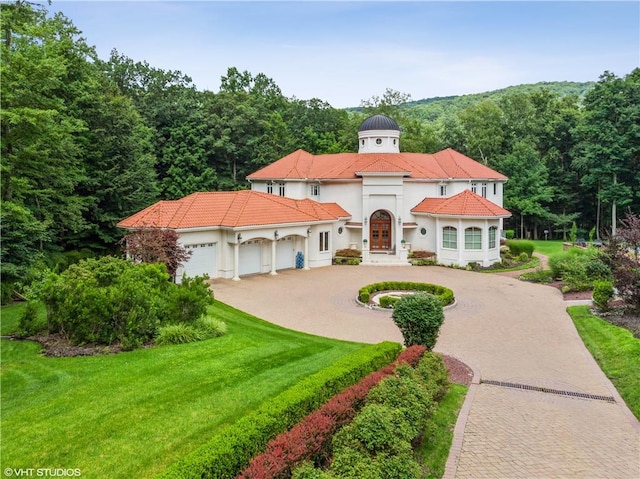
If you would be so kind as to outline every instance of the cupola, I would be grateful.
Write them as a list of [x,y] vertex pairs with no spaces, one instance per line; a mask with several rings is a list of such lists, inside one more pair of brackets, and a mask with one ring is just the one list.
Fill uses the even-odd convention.
[[363,121],[358,130],[358,135],[359,153],[399,153],[399,144],[400,128],[396,122],[388,116],[382,115],[374,115]]

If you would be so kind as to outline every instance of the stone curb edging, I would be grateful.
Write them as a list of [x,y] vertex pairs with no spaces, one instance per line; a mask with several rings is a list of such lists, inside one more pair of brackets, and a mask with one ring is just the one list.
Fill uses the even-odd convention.
[[[391,308],[384,308],[370,304],[366,304],[360,301],[358,295],[355,299],[355,301],[358,306],[366,308],[375,311],[391,312],[394,310]],[[454,302],[450,304],[443,307],[443,312],[453,308],[457,305],[457,300],[454,296]]]
[[473,377],[455,425],[452,442],[442,479],[455,479],[457,468],[462,451],[465,427],[470,413],[477,389],[480,384],[481,376],[480,372],[474,365],[461,361],[473,370]]

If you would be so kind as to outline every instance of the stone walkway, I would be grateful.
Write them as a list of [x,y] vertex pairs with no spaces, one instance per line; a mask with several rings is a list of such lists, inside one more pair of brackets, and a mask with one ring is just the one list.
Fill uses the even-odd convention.
[[[334,266],[306,271],[284,271],[276,276],[253,276],[238,282],[214,279],[213,288],[217,299],[276,324],[305,332],[347,340],[375,343],[384,340],[403,341],[388,312],[371,310],[356,306],[355,296],[362,285],[385,280],[425,281],[453,288],[457,302],[447,313],[435,350],[458,358],[474,368],[479,380],[525,386],[536,391],[477,382],[471,386],[458,426],[445,475],[447,479],[576,478],[640,478],[640,424],[631,414],[584,347],[567,313],[561,293],[553,288],[519,281],[515,278],[462,271],[446,268]],[[543,390],[577,393],[580,397],[539,391]],[[617,402],[586,398],[594,396],[613,397]]]

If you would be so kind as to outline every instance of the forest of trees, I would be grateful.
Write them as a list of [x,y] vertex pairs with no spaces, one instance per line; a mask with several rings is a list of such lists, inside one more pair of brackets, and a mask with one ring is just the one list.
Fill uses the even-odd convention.
[[37,259],[52,252],[86,249],[96,252],[116,252],[123,233],[114,226],[120,220],[160,199],[175,199],[196,191],[247,189],[246,175],[299,148],[315,154],[357,151],[357,127],[365,117],[378,112],[392,116],[402,128],[401,150],[432,153],[449,146],[509,176],[503,205],[514,214],[509,225],[520,236],[538,237],[546,229],[559,238],[575,222],[586,237],[589,231],[604,235],[627,209],[640,213],[640,68],[620,77],[606,71],[586,94],[560,94],[544,88],[518,90],[494,98],[483,98],[432,118],[422,118],[408,94],[388,89],[383,96],[363,100],[359,111],[336,109],[321,99],[286,98],[271,78],[230,67],[220,82],[219,92],[199,91],[185,73],[158,69],[145,62],[135,62],[114,49],[108,59],[100,59],[69,20],[61,14],[50,15],[44,7],[21,2],[1,5],[1,254],[3,282],[19,280]]

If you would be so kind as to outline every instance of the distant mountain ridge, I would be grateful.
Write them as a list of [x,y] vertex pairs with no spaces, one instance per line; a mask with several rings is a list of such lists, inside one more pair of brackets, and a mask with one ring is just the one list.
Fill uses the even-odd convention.
[[454,96],[428,98],[410,102],[402,106],[410,115],[425,121],[435,121],[443,116],[456,114],[473,104],[485,100],[499,101],[503,97],[513,94],[529,94],[536,91],[547,90],[562,97],[574,95],[581,97],[594,86],[596,82],[573,82],[564,81],[560,82],[542,82],[531,84],[523,84],[481,93]]
[[[515,94],[528,94],[538,91],[547,90],[562,97],[566,96],[575,95],[582,98],[597,82],[578,82],[560,81],[558,82],[541,82],[530,84],[524,84],[506,87],[501,89],[479,93],[453,96],[435,97],[412,101],[400,106],[408,115],[427,122],[436,121],[446,116],[451,116],[460,112],[469,106],[484,100],[498,101],[505,96]],[[361,107],[348,108],[349,111],[362,111]]]

